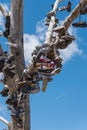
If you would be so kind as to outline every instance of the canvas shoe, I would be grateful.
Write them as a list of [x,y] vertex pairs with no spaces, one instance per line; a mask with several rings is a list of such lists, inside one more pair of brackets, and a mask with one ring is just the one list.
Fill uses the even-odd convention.
[[48,18],[51,18],[51,16],[55,15],[55,11],[51,10],[53,11],[50,11],[47,15]]
[[63,26],[59,27],[54,28],[54,30],[53,31],[57,33],[64,32],[65,31],[65,27]]
[[59,68],[57,68],[51,72],[51,75],[55,75],[59,73],[60,73],[61,69]]

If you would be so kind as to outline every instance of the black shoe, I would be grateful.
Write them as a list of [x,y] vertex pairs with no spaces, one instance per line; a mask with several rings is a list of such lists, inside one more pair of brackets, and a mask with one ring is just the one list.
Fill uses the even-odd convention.
[[30,87],[29,91],[28,89],[29,94],[33,94],[39,92],[40,92],[40,87]]
[[8,96],[9,89],[5,87],[6,88],[2,88],[4,89],[0,92],[0,94],[4,97]]
[[53,11],[50,11],[47,15],[48,18],[51,18],[51,16],[55,15],[55,11],[51,10]]
[[9,92],[9,89],[6,87],[4,87],[2,91],[1,90],[0,94]]
[[6,93],[3,93],[2,96],[4,97],[6,97],[10,94]]
[[46,74],[47,73],[51,73],[53,69],[52,68],[48,68],[44,69],[45,68],[40,68],[39,67],[38,72],[42,72]]
[[17,105],[17,99],[9,97],[6,101],[6,104],[13,105],[13,106]]
[[19,115],[12,113],[11,112],[11,116],[13,120],[17,121],[21,120],[20,119]]
[[18,88],[23,88],[24,85],[25,87],[26,81],[22,81],[18,83]]
[[74,39],[75,41],[75,37],[71,35],[67,34],[65,34],[67,35],[60,37],[66,41],[69,40],[73,41]]
[[87,23],[83,21],[81,21],[77,23],[73,23],[72,26],[75,27],[83,27],[81,28],[87,27]]
[[48,83],[49,82],[53,80],[54,79],[50,76],[47,76]]
[[23,123],[21,119],[20,120],[16,122],[16,125],[17,127],[22,129],[23,127]]

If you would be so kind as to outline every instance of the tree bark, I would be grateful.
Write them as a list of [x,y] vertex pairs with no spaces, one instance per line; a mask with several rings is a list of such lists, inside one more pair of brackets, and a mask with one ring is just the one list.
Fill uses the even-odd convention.
[[[17,44],[18,46],[18,48],[16,48],[10,47],[11,52],[12,56],[13,54],[15,58],[15,63],[17,70],[17,74],[15,78],[16,80],[17,78],[20,79],[25,66],[24,58],[24,54],[23,39],[23,10],[24,6],[23,8],[24,4],[23,6],[23,0],[12,0],[11,3],[11,27],[10,31],[11,39],[12,44]],[[25,101],[22,105],[23,109],[24,107],[25,113],[25,115],[24,113],[22,118],[23,120],[23,124],[24,124],[22,129],[19,129],[22,130],[30,130],[30,110],[29,99],[29,95],[27,95],[27,97]],[[11,83],[10,88],[11,92],[14,92],[14,87],[16,90],[16,85],[13,86],[13,82],[15,83],[12,79],[12,81],[10,80]],[[13,119],[12,121],[12,130],[19,130],[17,127]]]

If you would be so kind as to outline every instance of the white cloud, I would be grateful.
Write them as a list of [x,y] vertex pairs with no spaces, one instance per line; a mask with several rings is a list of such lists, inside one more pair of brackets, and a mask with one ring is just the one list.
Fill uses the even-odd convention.
[[44,20],[37,22],[36,29],[36,34],[40,42],[43,43],[45,39],[46,35],[47,28],[44,24]]
[[70,60],[73,56],[77,54],[80,55],[81,55],[83,51],[82,50],[78,48],[78,46],[76,42],[72,42],[71,45],[69,45],[66,49],[60,50],[61,57],[63,58],[64,62],[64,63]]
[[35,48],[35,46],[39,45],[40,44],[38,39],[37,36],[33,35],[24,34],[24,49],[25,61],[28,62],[30,61],[32,57],[31,58],[31,54]]

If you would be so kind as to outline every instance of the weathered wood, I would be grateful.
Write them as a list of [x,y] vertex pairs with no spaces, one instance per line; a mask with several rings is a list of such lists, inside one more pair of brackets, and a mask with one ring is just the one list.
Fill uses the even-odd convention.
[[[11,52],[12,56],[13,54],[15,58],[15,63],[17,70],[17,74],[18,74],[16,78],[15,76],[15,79],[19,78],[20,80],[23,71],[24,69],[24,54],[23,39],[23,0],[12,0],[11,3],[11,27],[10,32],[11,36],[11,40],[10,42],[14,43],[12,44],[17,44],[18,46],[18,48],[16,48],[10,47]],[[22,118],[23,120],[23,124],[24,124],[22,129],[19,129],[22,130],[30,130],[30,110],[29,101],[29,97],[28,95],[25,101],[21,106],[24,108],[25,112],[25,115],[24,113]],[[12,120],[12,130],[19,130],[17,127],[14,120]],[[12,83],[10,88],[12,87],[11,91],[15,91],[12,89],[16,88],[16,85],[13,86]],[[10,82],[13,83],[13,82],[16,83],[13,81]]]
[[67,31],[71,24],[74,20],[76,18],[77,18],[80,13],[80,11],[85,5],[86,3],[87,5],[87,0],[80,0],[80,2],[70,14],[64,21],[62,25],[63,26],[65,26],[65,31]]
[[[49,25],[48,30],[46,34],[46,38],[45,43],[50,44],[51,42],[51,41],[53,30],[55,23],[55,15],[53,16],[51,16],[50,24]],[[54,11],[54,14],[56,14],[57,8],[60,1],[61,0],[56,0],[52,11]]]

